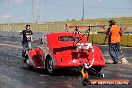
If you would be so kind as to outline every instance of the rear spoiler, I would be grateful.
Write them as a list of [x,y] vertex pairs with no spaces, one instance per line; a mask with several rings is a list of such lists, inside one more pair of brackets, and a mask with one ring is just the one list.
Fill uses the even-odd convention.
[[68,29],[72,28],[76,28],[75,29],[77,32],[79,28],[80,29],[86,28],[90,30],[92,29],[90,28],[94,28],[99,27],[101,30],[101,32],[105,32],[105,25],[101,25],[89,26],[67,26],[67,23],[65,27],[64,25],[65,30],[66,28],[68,33]]
[[68,25],[64,26],[64,28],[91,28],[96,27],[105,28],[105,25],[101,25],[89,26],[66,26]]
[[[89,39],[89,35],[91,30],[91,28],[96,27],[102,28],[100,29],[102,30],[100,31],[105,32],[105,25],[101,25],[89,26],[67,26],[67,23],[66,26],[63,27],[65,28],[67,32],[69,31],[68,28],[75,28],[75,30],[73,32],[75,35],[82,32],[79,31],[79,28],[87,28],[85,32],[82,36],[82,37],[86,35],[87,34],[88,34],[87,39],[88,40]],[[79,39],[75,45],[82,40],[80,38],[80,41]]]

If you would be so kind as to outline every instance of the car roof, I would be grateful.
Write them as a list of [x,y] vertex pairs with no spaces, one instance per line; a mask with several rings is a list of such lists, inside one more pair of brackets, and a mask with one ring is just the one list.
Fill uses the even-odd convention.
[[49,36],[81,36],[83,34],[78,34],[74,35],[76,34],[72,32],[59,32],[55,33],[50,33],[46,35]]
[[[61,44],[61,46],[66,46],[66,43],[65,41],[60,42],[58,39],[59,37],[64,36],[72,36],[81,37],[84,39],[82,40],[86,42],[87,40],[87,38],[83,36],[84,35],[79,33],[78,35],[78,32],[75,36],[75,33],[71,32],[58,32],[56,33],[52,33],[46,34],[46,35],[48,42],[49,46],[51,49],[55,48],[59,48]],[[73,41],[69,42],[67,44],[69,45],[73,45]]]
[[78,36],[79,37],[84,36],[82,34],[78,33],[75,35],[75,33],[71,32],[57,32],[53,33],[48,33],[43,35],[43,37],[53,37],[51,38],[56,37],[58,38],[60,36]]

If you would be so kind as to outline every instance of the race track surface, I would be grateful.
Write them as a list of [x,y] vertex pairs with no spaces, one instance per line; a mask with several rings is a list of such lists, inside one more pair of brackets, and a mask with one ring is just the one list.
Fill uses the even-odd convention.
[[[8,38],[0,37],[0,88],[80,88],[84,87],[81,84],[81,77],[80,70],[78,69],[62,69],[58,71],[57,72],[56,74],[52,75],[53,76],[47,74],[45,70],[41,69],[28,69],[26,65],[22,63],[21,51],[22,51],[21,43],[21,39],[17,38]],[[128,65],[117,64],[107,63],[106,67],[103,68],[101,72],[103,75],[104,73],[104,78],[96,76],[97,75],[90,75],[90,78],[93,79],[125,79],[132,80],[132,48],[124,47],[122,47],[125,58],[126,56],[130,64]],[[89,85],[85,87],[89,88],[132,88],[132,83],[129,85]],[[107,61],[111,60],[111,59],[108,52],[108,46],[99,46],[102,51],[104,56]]]

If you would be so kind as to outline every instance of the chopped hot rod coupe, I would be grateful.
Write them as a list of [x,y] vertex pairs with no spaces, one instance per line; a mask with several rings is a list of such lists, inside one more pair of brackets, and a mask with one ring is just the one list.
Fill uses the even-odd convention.
[[53,73],[55,69],[66,68],[74,68],[82,66],[84,64],[88,64],[86,65],[95,69],[100,72],[103,66],[104,68],[105,64],[105,61],[101,51],[98,46],[94,45],[88,41],[87,37],[80,33],[74,34],[76,33],[68,32],[59,32],[57,33],[51,33],[43,35],[41,39],[41,45],[26,52],[27,56],[26,60],[29,65],[35,68],[41,68],[48,69],[46,70],[50,73]]

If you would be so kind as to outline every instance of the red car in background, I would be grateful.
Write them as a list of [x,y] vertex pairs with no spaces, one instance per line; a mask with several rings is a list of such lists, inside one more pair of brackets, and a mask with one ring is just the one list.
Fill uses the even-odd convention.
[[102,67],[106,66],[105,65],[105,61],[101,51],[98,46],[94,45],[93,45],[87,41],[87,37],[82,35],[83,34],[77,33],[77,34],[70,32],[61,32],[57,33],[52,33],[43,35],[42,38],[41,45],[37,47],[32,49],[32,50],[27,51],[27,63],[31,66],[35,68],[42,68],[47,69],[47,70],[49,73],[53,73],[55,69],[66,68],[74,68],[82,66],[84,63],[88,65],[86,66],[92,67],[98,71],[101,71]]

